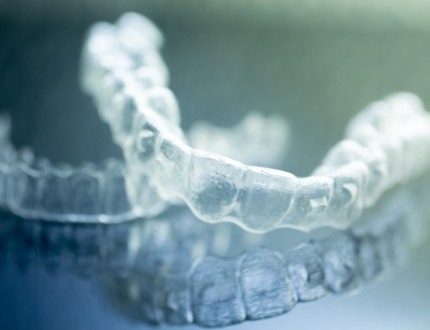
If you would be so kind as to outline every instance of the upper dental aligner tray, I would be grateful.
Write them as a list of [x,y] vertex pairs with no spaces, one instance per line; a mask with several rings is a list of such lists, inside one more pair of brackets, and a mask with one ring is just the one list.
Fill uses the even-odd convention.
[[174,96],[170,90],[161,86],[168,81],[167,70],[158,53],[164,39],[157,28],[145,18],[137,14],[130,13],[122,16],[116,24],[98,23],[90,30],[83,56],[82,82],[85,90],[93,96],[102,117],[111,127],[115,141],[122,147],[128,166],[127,187],[131,203],[137,207],[145,204],[140,188],[140,182],[144,177],[163,199],[173,202],[184,201],[199,218],[208,222],[231,221],[250,231],[263,232],[283,227],[290,227],[306,231],[323,226],[346,228],[361,215],[362,210],[375,204],[384,192],[423,173],[430,166],[430,117],[417,97],[407,93],[399,93],[373,103],[352,119],[347,128],[345,138],[333,147],[320,165],[311,176],[300,178],[290,173],[268,168],[249,166],[214,153],[194,149],[188,145],[179,125],[179,114]]
[[[141,216],[151,216],[159,213],[166,208],[169,204],[162,200],[143,178],[140,184],[141,194],[144,194],[146,204],[136,208],[130,205],[125,184],[126,168],[121,160],[115,159],[108,159],[101,163],[93,163],[87,162],[77,167],[66,164],[53,164],[45,158],[36,158],[31,150],[27,147],[16,151],[9,139],[11,124],[9,116],[3,113],[0,117],[0,206],[26,218],[68,222],[99,222],[112,223],[125,221]],[[273,122],[274,118],[266,118],[255,112],[251,117],[245,117],[243,121],[231,129],[225,129],[211,126],[206,123],[201,123],[198,127],[190,129],[189,134],[195,136],[204,136],[211,133],[219,134],[224,133],[236,139],[238,145],[232,146],[212,146],[212,139],[204,142],[205,146],[211,149],[216,148],[229,152],[233,152],[240,157],[256,161],[256,157],[248,153],[242,153],[242,149],[249,150],[248,141],[242,137],[247,134],[249,124],[272,129],[275,133],[272,137],[278,136],[285,124],[278,119],[277,126]],[[276,148],[266,150],[270,161],[276,161]],[[251,141],[261,145],[261,137],[256,136]],[[276,147],[278,148],[286,142],[284,137]]]

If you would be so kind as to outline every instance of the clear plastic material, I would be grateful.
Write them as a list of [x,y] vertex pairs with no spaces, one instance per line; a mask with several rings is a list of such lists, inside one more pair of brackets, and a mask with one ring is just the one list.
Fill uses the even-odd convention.
[[[52,164],[48,159],[36,158],[30,149],[15,150],[9,139],[11,124],[10,117],[4,113],[0,118],[0,206],[26,218],[32,218],[56,221],[84,222],[97,222],[114,223],[129,220],[141,216],[152,216],[160,213],[170,204],[160,198],[145,176],[138,176],[139,184],[139,197],[142,202],[137,205],[130,204],[129,197],[126,187],[126,181],[134,178],[133,173],[126,174],[127,168],[121,160],[109,159],[99,164],[85,163],[77,168],[67,164]],[[248,141],[242,140],[236,146],[237,155],[241,155],[241,149]],[[198,134],[205,134],[201,127]],[[232,133],[241,134],[240,130]],[[211,147],[209,140],[206,146]]]
[[[19,268],[24,269],[32,262],[41,262],[45,268],[51,272],[66,269],[80,276],[92,277],[99,285],[108,301],[120,312],[133,319],[146,322],[180,324],[194,323],[203,326],[223,326],[245,321],[273,317],[290,311],[297,303],[318,300],[329,294],[355,293],[366,284],[391,276],[395,270],[404,265],[410,255],[428,233],[429,198],[428,180],[425,179],[396,193],[371,213],[367,214],[349,230],[335,233],[323,239],[304,242],[295,248],[284,251],[277,251],[262,247],[250,248],[244,239],[245,232],[236,230],[234,237],[198,221],[186,208],[177,208],[156,218],[114,225],[95,224],[91,225],[44,223],[15,218],[8,214],[1,214],[0,228],[3,256],[11,251],[22,256],[10,259],[20,263]],[[218,239],[222,239],[226,249],[233,245],[245,250],[242,254],[227,258],[224,252],[218,252],[212,248]],[[230,230],[237,229],[229,225]]]
[[[128,167],[134,178],[127,186],[133,206],[141,204],[139,181],[139,176],[145,177],[162,199],[176,203],[180,200],[184,201],[199,218],[208,222],[231,221],[247,230],[260,233],[283,227],[291,227],[305,231],[324,226],[347,228],[359,217],[363,210],[375,204],[384,192],[425,172],[430,167],[430,115],[425,111],[421,102],[416,96],[406,93],[395,94],[372,104],[351,120],[344,139],[332,148],[320,165],[310,177],[300,178],[286,172],[246,165],[215,153],[195,149],[188,145],[177,119],[179,111],[172,92],[165,87],[142,84],[136,73],[143,69],[155,71],[153,81],[167,81],[165,68],[158,55],[160,42],[144,42],[145,47],[133,49],[140,55],[138,62],[121,39],[122,27],[128,16],[120,18],[121,24],[99,23],[90,30],[84,51],[82,77],[86,91],[93,96],[101,115],[110,125],[115,141],[122,147]],[[121,106],[114,106],[117,98],[130,100]],[[119,61],[106,64],[104,59],[116,56]],[[153,107],[154,99],[162,99],[162,107]],[[139,20],[134,14],[133,20],[128,22],[128,29]],[[156,26],[150,25],[147,35],[152,35]],[[141,33],[134,38],[145,38],[146,33]],[[92,45],[100,43],[104,44],[98,48]]]

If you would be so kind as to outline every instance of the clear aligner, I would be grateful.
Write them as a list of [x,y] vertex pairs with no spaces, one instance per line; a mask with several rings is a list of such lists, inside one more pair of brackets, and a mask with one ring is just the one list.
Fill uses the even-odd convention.
[[[3,116],[0,120],[0,129],[1,133],[0,148],[0,206],[26,218],[33,218],[59,221],[82,222],[107,222],[112,223],[132,219],[143,214],[138,210],[133,209],[128,200],[125,183],[124,166],[122,162],[111,158],[100,164],[88,163],[76,168],[66,164],[53,165],[46,159],[42,158],[36,159],[32,151],[27,148],[16,151],[9,141],[9,133],[3,134],[4,129],[10,130],[10,120]],[[146,212],[150,214],[151,210],[147,208]]]
[[[65,164],[55,165],[43,158],[37,159],[30,149],[26,148],[16,151],[9,139],[11,124],[10,118],[4,113],[0,118],[0,206],[26,218],[32,218],[59,221],[82,222],[101,222],[110,223],[121,222],[143,216],[152,216],[164,210],[169,204],[162,200],[144,177],[139,176],[139,196],[141,203],[133,207],[130,203],[126,188],[126,180],[134,178],[132,174],[126,175],[126,168],[121,160],[109,159],[99,164],[87,163],[77,167]],[[241,141],[242,145],[246,145],[247,141]]]
[[157,195],[146,182],[141,182],[140,188],[145,192],[145,204],[135,207],[130,204],[126,186],[126,168],[121,160],[111,158],[99,163],[92,163],[88,162],[76,167],[63,163],[53,165],[47,158],[36,158],[31,149],[27,148],[16,150],[9,139],[11,125],[9,116],[3,114],[0,119],[0,207],[7,209],[16,214],[29,219],[39,219],[66,222],[73,222],[90,223],[94,222],[111,223],[121,222],[144,216],[152,216],[159,213],[169,205]]
[[[215,126],[208,122],[196,122],[192,127],[187,137],[190,145],[194,148],[224,155],[224,156],[234,158],[241,162],[261,166],[273,166],[280,165],[289,147],[289,127],[287,122],[281,117],[277,115],[273,115],[266,117],[257,112],[250,112],[242,121],[232,128],[223,128]],[[243,141],[247,141],[246,146]]]
[[[8,214],[1,214],[0,229],[0,258],[14,252],[13,260],[24,270],[33,262],[42,262],[47,271],[54,272],[64,269],[80,276],[95,278],[111,304],[120,311],[135,320],[152,323],[186,324],[191,323],[211,327],[228,325],[245,321],[273,317],[289,312],[298,303],[318,300],[329,294],[357,293],[363,285],[383,279],[405,264],[413,249],[422,243],[427,233],[429,208],[428,201],[428,179],[414,185],[405,187],[347,231],[338,231],[324,239],[306,241],[292,249],[281,251],[260,247],[248,249],[238,257],[226,258],[215,254],[209,247],[217,234],[213,227],[198,223],[187,209],[176,209],[157,218],[114,225],[95,224],[91,225],[48,223],[26,221]],[[224,244],[229,245],[233,242],[226,240]]]
[[415,231],[426,232],[426,222],[428,218],[428,208],[426,198],[422,198],[423,192],[417,190],[413,193],[402,191],[389,201],[382,209],[364,219],[365,223],[344,232],[338,232],[323,240],[306,242],[289,251],[279,252],[260,247],[249,250],[238,258],[228,259],[212,256],[205,257],[196,263],[190,277],[191,297],[194,322],[200,325],[212,327],[223,326],[243,322],[246,318],[250,320],[268,318],[288,312],[299,302],[307,302],[322,298],[330,293],[337,294],[356,292],[365,284],[385,277],[404,264],[412,249],[422,242],[422,238],[417,238]]
[[[145,38],[146,34],[153,36],[155,27],[144,18],[145,24],[140,24],[137,14],[131,14],[132,20],[125,16],[120,19],[121,24],[113,25],[106,23],[98,23],[90,30],[83,58],[83,85],[86,91],[93,96],[102,117],[110,124],[115,140],[123,149],[129,170],[135,178],[144,177],[157,191],[162,199],[176,203],[180,200],[184,201],[199,218],[208,222],[231,221],[252,232],[265,232],[282,227],[290,227],[302,230],[308,230],[323,226],[345,228],[358,218],[363,210],[375,204],[384,192],[423,173],[430,166],[430,115],[424,110],[420,100],[412,94],[399,93],[372,104],[353,119],[349,125],[344,139],[332,148],[320,166],[309,177],[299,178],[290,173],[267,168],[248,166],[220,155],[192,148],[186,143],[186,139],[179,126],[177,103],[172,92],[163,85],[167,83],[165,69],[158,54],[161,42],[142,41],[145,46],[132,50],[140,54],[139,60],[124,46],[122,26],[127,21],[127,29],[133,29],[133,24],[146,27],[147,33],[133,34],[134,38]],[[127,186],[133,206],[139,204],[139,180],[132,179]],[[139,76],[140,71],[152,71],[151,84],[143,83]],[[155,99],[162,100],[157,102],[160,106],[154,106]]]

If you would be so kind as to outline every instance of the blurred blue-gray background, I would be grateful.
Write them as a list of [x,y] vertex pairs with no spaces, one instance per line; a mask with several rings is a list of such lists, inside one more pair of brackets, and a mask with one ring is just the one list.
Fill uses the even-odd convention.
[[[122,12],[133,10],[145,14],[160,27],[167,39],[163,54],[171,73],[171,86],[180,103],[185,129],[196,119],[205,119],[221,125],[233,125],[250,110],[283,114],[291,123],[293,140],[283,168],[300,175],[309,174],[332,145],[341,138],[347,121],[368,103],[393,92],[406,90],[417,93],[430,107],[430,3],[423,0],[404,1],[280,0],[238,0],[132,1],[0,0],[0,109],[11,112],[13,121],[13,141],[17,146],[31,145],[38,155],[75,164],[88,160],[98,161],[110,156],[120,156],[119,149],[112,144],[108,128],[100,122],[90,99],[81,92],[78,79],[80,51],[86,29],[94,22],[100,20],[114,21]],[[430,325],[429,303],[430,287],[429,246],[421,249],[408,268],[390,280],[353,297],[331,297],[319,302],[299,306],[286,316],[238,326],[243,328],[362,329],[428,329]],[[0,329],[138,329],[146,326],[132,323],[105,305],[90,282],[64,272],[53,277],[37,266],[24,272],[8,264],[0,273]]]

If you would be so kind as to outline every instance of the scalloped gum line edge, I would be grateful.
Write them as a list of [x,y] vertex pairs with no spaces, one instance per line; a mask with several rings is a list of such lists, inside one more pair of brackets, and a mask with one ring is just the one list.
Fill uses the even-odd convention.
[[[125,183],[125,173],[126,169],[122,161],[112,158],[98,164],[88,162],[76,167],[66,164],[53,165],[50,161],[44,158],[36,159],[31,149],[26,148],[16,151],[9,139],[11,128],[11,121],[8,114],[1,113],[0,121],[0,205],[16,214],[28,219],[40,219],[52,221],[87,223],[116,223],[130,220],[143,216],[148,217],[158,214],[167,207],[168,203],[161,200],[145,181],[141,182],[147,195],[151,196],[150,203],[145,207],[134,208],[129,204]],[[217,130],[230,132],[241,136],[243,130],[242,126],[249,118],[244,118],[242,122],[231,129],[211,128]],[[259,125],[271,125],[270,120],[258,115],[256,120]],[[204,126],[197,134],[206,134]],[[193,127],[189,134],[193,134]]]
[[[289,227],[305,231],[324,226],[346,228],[358,218],[364,209],[373,206],[384,192],[423,173],[430,166],[430,118],[418,97],[409,93],[399,93],[373,103],[353,118],[349,124],[345,138],[331,149],[319,168],[309,177],[299,178],[288,172],[246,165],[223,156],[190,148],[186,143],[178,124],[162,115],[148,101],[158,88],[143,89],[132,68],[110,63],[101,65],[100,61],[110,54],[103,53],[103,49],[115,49],[115,53],[121,51],[117,46],[124,42],[125,35],[118,32],[126,25],[129,30],[133,24],[127,18],[127,14],[119,19],[118,27],[103,22],[111,30],[109,38],[104,38],[105,47],[91,47],[100,30],[98,24],[89,32],[82,62],[84,76],[82,80],[93,82],[82,87],[100,104],[103,100],[103,92],[109,91],[108,104],[113,95],[131,99],[133,110],[124,118],[123,107],[111,108],[111,118],[107,120],[114,134],[114,139],[122,147],[131,176],[146,175],[150,183],[164,199],[175,202],[183,200],[198,218],[208,222],[230,221],[249,231],[260,233],[283,227]],[[130,193],[132,204],[139,205],[142,201],[136,180],[128,180],[127,188]],[[109,89],[103,81],[104,74],[115,76],[118,71],[126,73],[127,79],[116,77],[121,83],[116,85],[116,89]],[[116,126],[124,120],[133,123],[131,129],[121,131]],[[131,63],[134,59],[126,52],[121,52],[122,56]],[[143,58],[149,49],[146,42],[146,48],[137,50]],[[154,53],[161,43],[155,43],[148,53]],[[146,36],[142,29],[138,37]]]

